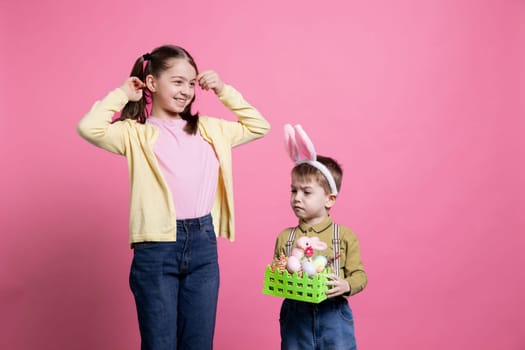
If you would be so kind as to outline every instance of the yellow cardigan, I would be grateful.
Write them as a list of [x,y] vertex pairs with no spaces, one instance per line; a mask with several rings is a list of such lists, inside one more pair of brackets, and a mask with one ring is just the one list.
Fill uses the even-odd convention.
[[[126,157],[128,164],[130,180],[130,243],[149,241],[176,241],[176,215],[171,192],[160,170],[153,148],[160,131],[157,127],[149,123],[141,124],[131,119],[111,123],[114,114],[122,110],[129,100],[126,95],[119,87],[97,102],[77,125],[77,130],[82,137],[98,147]],[[212,145],[218,158],[220,166],[216,195],[212,213],[215,231],[218,236],[227,238],[231,241],[235,239],[231,148],[259,138],[268,133],[270,126],[263,116],[252,106],[232,86],[226,85],[218,96],[222,103],[238,117],[237,122],[203,116],[199,116],[199,130],[204,139]]]

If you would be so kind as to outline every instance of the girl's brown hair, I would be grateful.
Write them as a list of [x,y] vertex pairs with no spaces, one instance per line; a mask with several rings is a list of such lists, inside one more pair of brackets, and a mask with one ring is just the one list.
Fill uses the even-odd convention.
[[[198,68],[192,56],[184,49],[180,47],[172,45],[165,45],[154,49],[151,53],[143,55],[136,60],[131,71],[130,76],[134,76],[145,82],[146,76],[151,74],[155,77],[159,77],[161,73],[170,68],[170,60],[175,59],[185,59],[195,70],[198,75]],[[150,92],[146,87],[141,98],[138,102],[129,101],[123,109],[120,118],[117,120],[133,119],[140,123],[144,124],[149,114],[147,107],[152,101]],[[181,118],[187,122],[184,130],[189,134],[196,134],[198,127],[198,113],[192,114],[190,110],[195,99],[195,94],[192,100],[180,115]]]

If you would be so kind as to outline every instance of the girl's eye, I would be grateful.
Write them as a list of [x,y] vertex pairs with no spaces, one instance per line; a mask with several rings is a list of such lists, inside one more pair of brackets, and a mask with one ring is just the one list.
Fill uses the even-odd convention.
[[192,88],[195,87],[195,82],[190,82],[190,85]]

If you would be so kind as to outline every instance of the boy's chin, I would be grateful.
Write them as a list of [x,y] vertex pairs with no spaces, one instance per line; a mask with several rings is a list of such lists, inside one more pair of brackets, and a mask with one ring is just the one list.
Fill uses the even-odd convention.
[[298,219],[303,220],[305,217],[301,211],[297,210],[293,210],[294,214]]
[[303,222],[307,222],[310,218],[303,215],[296,215],[298,214],[295,215],[299,221]]

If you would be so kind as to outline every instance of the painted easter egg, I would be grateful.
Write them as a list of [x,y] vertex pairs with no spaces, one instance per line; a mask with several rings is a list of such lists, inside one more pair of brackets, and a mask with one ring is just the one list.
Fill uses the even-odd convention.
[[328,261],[327,257],[323,256],[318,256],[314,257],[312,262],[315,267],[317,272],[319,273],[323,271],[326,266],[328,262]]
[[287,261],[286,266],[287,270],[292,273],[300,271],[301,267],[301,265],[300,260],[293,256],[290,256]]
[[313,263],[308,261],[304,261],[302,264],[302,268],[304,273],[305,273],[309,276],[312,276],[316,274],[316,268]]

